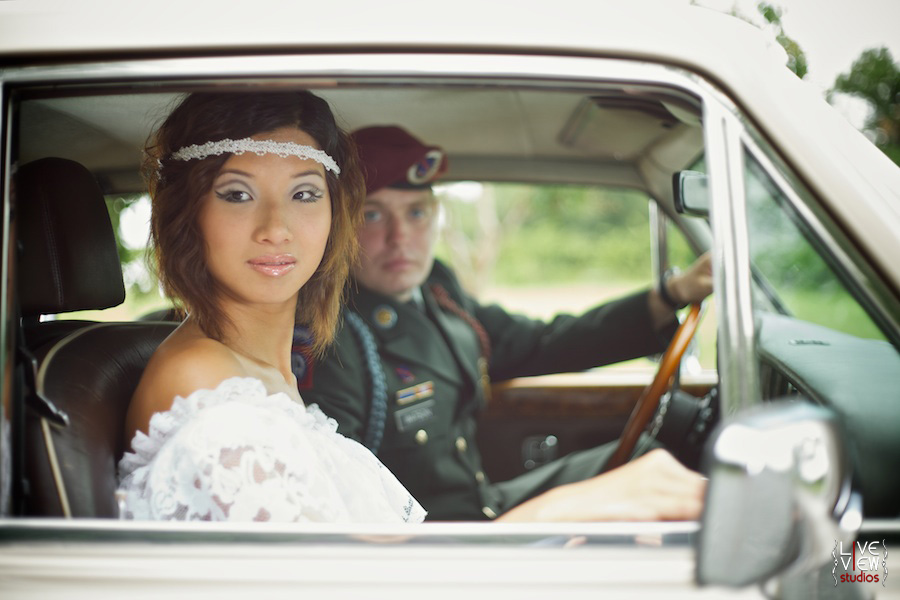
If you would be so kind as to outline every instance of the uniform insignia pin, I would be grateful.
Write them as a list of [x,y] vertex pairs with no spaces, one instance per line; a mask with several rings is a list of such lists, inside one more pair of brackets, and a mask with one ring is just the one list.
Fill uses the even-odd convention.
[[442,164],[444,155],[442,151],[437,149],[432,149],[418,162],[409,168],[407,174],[407,179],[410,184],[419,185],[432,181],[437,175]]
[[386,329],[392,328],[396,323],[398,318],[397,313],[392,307],[385,305],[380,305],[374,309],[373,319],[376,325],[381,328]]
[[404,366],[399,366],[394,370],[402,383],[409,383],[415,380],[415,376],[409,368]]

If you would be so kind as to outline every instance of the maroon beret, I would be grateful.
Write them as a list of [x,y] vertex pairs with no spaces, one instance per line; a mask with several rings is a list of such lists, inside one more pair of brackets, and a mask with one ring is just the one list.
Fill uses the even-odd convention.
[[413,189],[426,188],[447,170],[448,162],[444,152],[440,147],[426,145],[405,130],[397,126],[374,126],[360,129],[351,134],[358,148],[361,164],[365,177],[367,194],[385,187]]

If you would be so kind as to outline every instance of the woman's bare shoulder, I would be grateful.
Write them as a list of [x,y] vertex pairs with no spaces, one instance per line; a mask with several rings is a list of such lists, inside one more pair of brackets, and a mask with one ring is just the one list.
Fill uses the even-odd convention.
[[232,350],[220,342],[206,337],[194,337],[184,340],[173,340],[172,344],[162,344],[148,365],[144,378],[148,380],[148,385],[174,386],[173,391],[183,396],[197,389],[213,387],[228,377],[244,375],[244,369]]
[[150,418],[154,413],[168,410],[176,396],[186,397],[197,389],[212,389],[227,378],[248,375],[232,350],[222,343],[202,335],[192,335],[188,332],[177,330],[161,344],[149,361],[130,403],[126,426],[126,432],[130,440],[136,430],[146,431]]

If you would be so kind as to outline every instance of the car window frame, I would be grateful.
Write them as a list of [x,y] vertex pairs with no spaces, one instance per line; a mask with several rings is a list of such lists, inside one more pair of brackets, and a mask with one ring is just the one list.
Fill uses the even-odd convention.
[[[393,84],[430,82],[445,85],[471,84],[480,78],[490,78],[494,85],[510,86],[517,84],[540,88],[598,88],[609,82],[635,82],[669,88],[685,95],[699,97],[694,75],[661,65],[623,60],[575,57],[454,55],[450,61],[435,60],[436,56],[425,54],[347,54],[339,55],[318,54],[295,56],[260,56],[129,59],[66,64],[51,64],[6,69],[1,74],[5,100],[25,90],[45,89],[58,84],[86,91],[94,90],[114,93],[123,89],[155,91],[169,86],[179,89],[212,87],[224,83],[239,85],[243,82],[278,81],[288,78],[298,85],[308,84],[312,89],[328,87],[332,81],[351,82],[388,81]],[[9,130],[5,128],[4,184],[7,199],[12,145]],[[14,116],[10,113],[4,121],[6,128]],[[10,312],[7,306],[4,323],[9,319]],[[9,352],[5,358],[7,363],[11,360]],[[399,70],[397,64],[408,65]]]
[[[168,83],[184,89],[192,84],[204,88],[224,82],[231,84],[287,78],[299,85],[307,81],[313,90],[334,80],[420,84],[424,81],[453,85],[468,84],[480,77],[508,85],[520,84],[541,87],[592,88],[610,81],[643,83],[666,86],[699,99],[705,115],[704,135],[714,206],[712,225],[714,249],[714,265],[721,340],[724,336],[725,369],[720,368],[720,379],[726,383],[723,396],[746,393],[757,388],[755,375],[741,369],[741,358],[753,352],[753,339],[740,332],[723,335],[722,324],[749,315],[750,301],[740,277],[746,274],[747,262],[741,263],[742,252],[727,248],[730,237],[715,232],[740,232],[741,177],[733,171],[748,139],[747,123],[742,122],[738,108],[714,84],[693,73],[666,65],[607,58],[457,54],[443,61],[430,54],[347,54],[330,55],[207,57],[88,62],[10,68],[0,73],[0,98],[6,106],[11,90],[52,85],[55,81],[104,91],[126,88],[153,90]],[[3,158],[4,238],[5,259],[7,263],[11,254],[9,231],[9,179],[12,144],[8,129],[13,115],[7,111],[2,127],[5,152]],[[3,342],[0,357],[4,365],[12,364],[12,350],[9,323],[12,311],[6,296],[14,291],[6,277],[1,312]],[[865,281],[862,268],[853,272]],[[652,202],[659,202],[654,194],[648,193]],[[61,523],[44,523],[56,527]]]

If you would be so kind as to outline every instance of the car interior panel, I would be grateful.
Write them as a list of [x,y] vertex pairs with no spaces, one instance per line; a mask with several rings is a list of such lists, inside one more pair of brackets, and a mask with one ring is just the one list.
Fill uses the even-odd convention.
[[900,422],[900,406],[896,401],[895,375],[900,374],[900,354],[887,341],[864,339],[783,315],[762,313],[759,317],[759,350],[763,367],[761,377],[768,382],[768,399],[790,396],[830,408],[838,414],[843,427],[847,430],[859,485],[862,490],[865,513],[874,517],[891,517],[897,514],[897,500],[900,496],[900,482],[894,475],[900,456],[900,448],[896,443],[896,423]]

